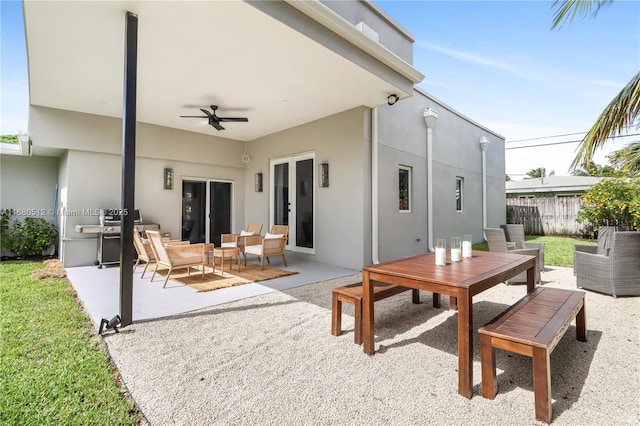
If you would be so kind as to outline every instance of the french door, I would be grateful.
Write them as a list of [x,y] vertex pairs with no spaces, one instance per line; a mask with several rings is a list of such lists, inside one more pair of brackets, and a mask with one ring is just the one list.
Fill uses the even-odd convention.
[[290,229],[287,245],[288,250],[314,254],[315,250],[315,157],[313,153],[299,155],[271,160],[270,165],[270,172],[272,193],[270,199],[270,223],[277,225],[289,225]]
[[193,243],[213,243],[220,247],[220,234],[231,233],[232,225],[233,193],[233,182],[199,179],[183,179],[182,184],[182,240],[187,240]]

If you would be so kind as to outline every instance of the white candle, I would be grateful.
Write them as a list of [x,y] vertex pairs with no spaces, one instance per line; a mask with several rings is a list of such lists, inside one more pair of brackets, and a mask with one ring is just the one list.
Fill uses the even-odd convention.
[[435,253],[435,264],[438,265],[442,266],[446,265],[446,249],[444,248],[436,248]]
[[472,245],[470,241],[463,241],[462,244],[462,257],[465,258],[471,258],[472,256]]
[[452,248],[451,251],[451,261],[453,262],[457,262],[461,261],[461,250],[458,248]]

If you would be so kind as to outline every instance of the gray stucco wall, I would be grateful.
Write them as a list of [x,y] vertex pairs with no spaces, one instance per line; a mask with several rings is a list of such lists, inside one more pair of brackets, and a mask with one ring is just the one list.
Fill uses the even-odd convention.
[[[0,155],[0,168],[2,175],[0,182],[0,209],[17,209],[14,218],[22,220],[26,217],[39,217],[45,219],[48,223],[51,219],[51,211],[53,207],[54,193],[57,180],[59,159],[51,157],[32,157],[12,155]],[[3,250],[3,255],[10,254]]]
[[[482,208],[482,160],[479,140],[483,135],[491,141],[487,154],[487,226],[492,227],[505,222],[504,160],[504,138],[457,113],[449,107],[417,90],[413,97],[399,102],[395,105],[379,107],[379,174],[380,196],[378,205],[380,214],[380,233],[379,256],[381,261],[426,252],[428,239],[427,225],[427,131],[422,111],[428,107],[436,110],[439,116],[433,130],[433,239],[472,234],[475,242],[483,241]],[[412,167],[412,212],[398,212],[398,169],[400,165]],[[464,178],[464,210],[457,213],[455,202],[455,177]]]

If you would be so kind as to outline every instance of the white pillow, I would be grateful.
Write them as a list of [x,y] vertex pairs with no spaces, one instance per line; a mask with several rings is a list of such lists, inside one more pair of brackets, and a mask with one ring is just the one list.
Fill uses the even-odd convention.
[[242,230],[240,234],[240,236],[244,237],[245,236],[253,236],[254,234],[254,232],[249,232]]
[[276,239],[280,238],[280,239],[284,237],[284,234],[276,234],[266,233],[264,238],[267,239]]

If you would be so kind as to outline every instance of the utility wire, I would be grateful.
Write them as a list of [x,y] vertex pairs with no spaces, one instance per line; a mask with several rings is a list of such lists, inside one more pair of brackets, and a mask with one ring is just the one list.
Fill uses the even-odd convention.
[[[560,137],[572,136],[580,134],[586,134],[587,132],[582,131],[584,132],[577,132],[564,134],[554,135],[544,136],[532,138],[516,140],[508,141],[504,142],[506,143],[515,143],[528,141],[546,139]],[[637,127],[632,125],[627,126],[622,127],[625,128]]]
[[[505,147],[505,150],[521,149],[528,148],[557,145],[577,143],[583,142],[581,138],[580,140],[565,141],[557,142],[553,142],[537,144],[528,145],[524,146],[512,147]],[[614,136],[607,139],[614,139],[627,137],[638,136],[640,135],[640,133],[634,133],[636,134],[631,134],[619,136]]]

